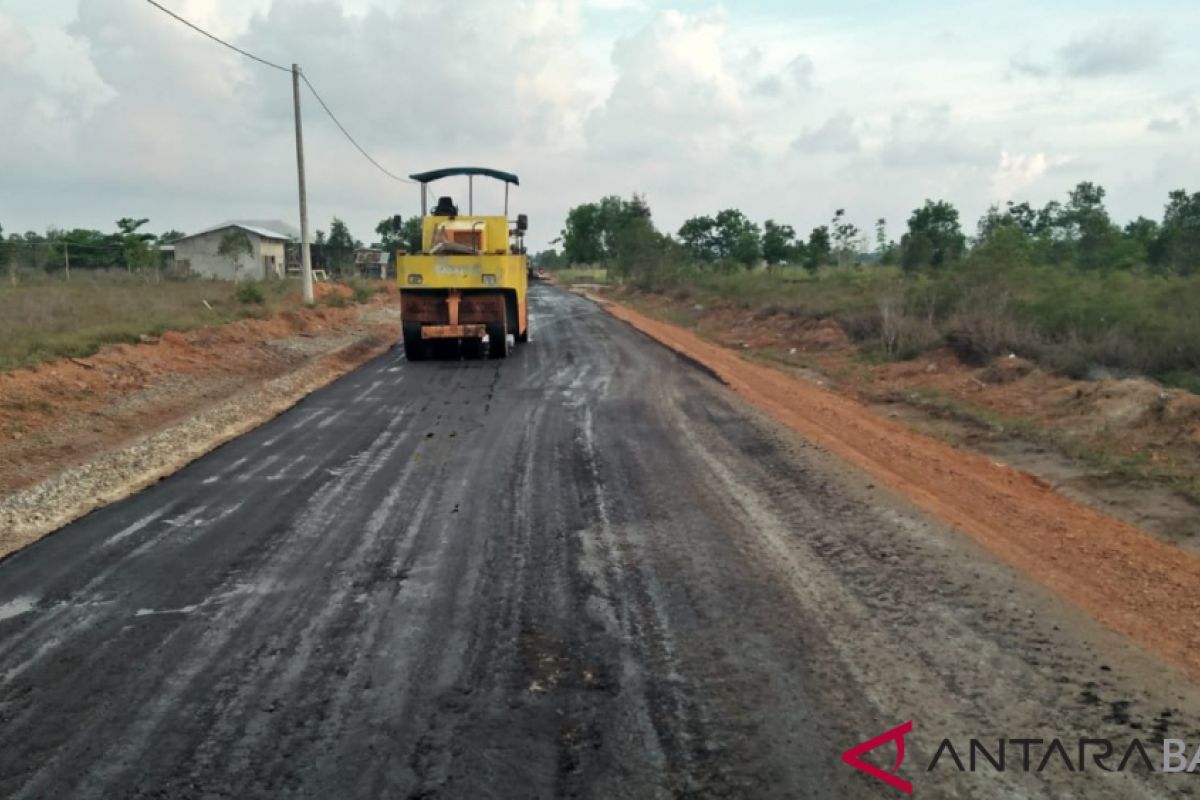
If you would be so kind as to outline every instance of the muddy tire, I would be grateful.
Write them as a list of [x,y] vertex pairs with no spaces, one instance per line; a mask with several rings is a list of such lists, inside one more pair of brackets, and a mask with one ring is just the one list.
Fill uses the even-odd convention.
[[420,324],[403,324],[403,339],[405,356],[408,361],[420,361],[426,359],[428,352],[427,343],[421,338]]
[[461,346],[461,351],[464,358],[469,359],[480,359],[486,357],[486,348],[481,338],[463,339]]
[[507,358],[509,351],[509,347],[507,335],[507,325],[504,321],[497,323],[488,323],[487,330],[489,339],[488,350],[489,357],[493,359],[498,359]]

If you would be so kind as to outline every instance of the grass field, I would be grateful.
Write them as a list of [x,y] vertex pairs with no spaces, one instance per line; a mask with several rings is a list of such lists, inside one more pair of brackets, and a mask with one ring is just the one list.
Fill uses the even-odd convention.
[[559,284],[568,285],[595,283],[608,283],[608,270],[601,267],[572,267],[553,271],[554,278]]
[[138,341],[140,337],[158,335],[167,330],[182,331],[206,325],[220,324],[246,317],[256,317],[297,306],[298,283],[287,281],[240,285],[219,281],[155,281],[122,273],[75,273],[69,283],[58,277],[23,276],[17,286],[0,282],[0,369],[7,370],[61,357],[80,357],[92,354],[105,344]]
[[[1185,277],[1040,266],[1005,268],[962,267],[931,275],[907,275],[897,268],[872,265],[857,267],[827,267],[812,273],[794,266],[767,270],[681,270],[640,286],[682,301],[708,306],[731,305],[766,315],[782,313],[803,319],[833,319],[862,347],[865,356],[884,359],[909,358],[949,343],[970,360],[985,360],[1012,352],[1073,377],[1105,375],[1149,375],[1166,384],[1195,391],[1200,390],[1200,274]],[[564,270],[554,274],[561,283],[578,283],[603,274],[603,270]]]

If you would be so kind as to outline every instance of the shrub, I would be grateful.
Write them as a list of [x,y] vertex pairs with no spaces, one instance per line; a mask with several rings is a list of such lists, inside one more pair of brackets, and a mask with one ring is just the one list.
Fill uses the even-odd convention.
[[348,302],[346,296],[339,292],[334,291],[327,294],[321,299],[322,303],[328,306],[336,308],[343,308],[347,306]]
[[368,303],[373,295],[378,293],[382,290],[377,286],[367,281],[355,279],[346,282],[351,289],[354,302],[361,304]]
[[238,285],[235,291],[235,299],[240,303],[246,305],[261,305],[265,303],[265,297],[261,287],[255,282],[246,282]]

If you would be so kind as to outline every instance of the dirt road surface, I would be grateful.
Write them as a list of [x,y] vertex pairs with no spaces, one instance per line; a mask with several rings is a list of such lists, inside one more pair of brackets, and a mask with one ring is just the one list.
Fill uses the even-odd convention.
[[510,360],[408,364],[395,349],[135,497],[104,508],[0,562],[0,797],[594,797],[895,797],[900,793],[842,764],[841,751],[910,719],[915,723],[900,772],[922,797],[1198,797],[1197,775],[1158,775],[1137,764],[1122,772],[1070,771],[1056,759],[1044,771],[926,769],[941,739],[1033,738],[1147,740],[1156,759],[1164,736],[1200,741],[1200,698],[1190,681],[830,456],[753,412],[708,374],[577,296],[541,286],[532,293],[533,339]]

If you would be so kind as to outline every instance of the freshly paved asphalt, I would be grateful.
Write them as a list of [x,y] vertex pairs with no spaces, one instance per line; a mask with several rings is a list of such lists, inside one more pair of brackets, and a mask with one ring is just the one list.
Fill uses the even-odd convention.
[[381,797],[887,797],[898,793],[840,763],[842,750],[911,718],[916,722],[901,772],[923,796],[1169,796],[1187,787],[1156,775],[925,771],[942,737],[1191,735],[1197,711],[1171,678],[1151,677],[1150,662],[1045,593],[824,454],[749,411],[710,376],[574,295],[539,285],[532,296],[532,340],[507,361],[405,362],[398,348],[302,401],[295,408],[134,497],[102,509],[0,563],[0,797]]

